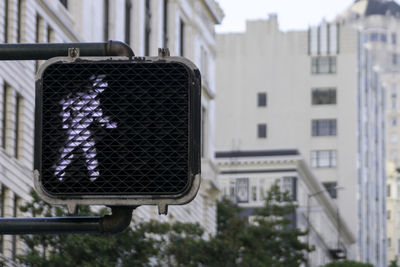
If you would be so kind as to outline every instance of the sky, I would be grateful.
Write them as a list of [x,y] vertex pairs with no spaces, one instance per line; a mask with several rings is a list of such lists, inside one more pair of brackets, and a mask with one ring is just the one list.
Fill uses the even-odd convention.
[[225,17],[221,24],[216,27],[217,33],[234,32],[243,32],[245,29],[245,20],[266,19],[270,13],[277,13],[281,31],[306,29],[311,25],[317,25],[324,18],[329,21],[334,18],[339,13],[343,11],[355,1],[353,0],[216,0],[220,5],[224,11]]

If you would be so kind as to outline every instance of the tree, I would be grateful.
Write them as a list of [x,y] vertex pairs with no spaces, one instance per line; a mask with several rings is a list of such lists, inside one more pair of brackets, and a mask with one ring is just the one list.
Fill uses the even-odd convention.
[[373,265],[371,264],[359,262],[353,261],[346,260],[342,261],[335,261],[328,264],[324,265],[324,267],[373,267]]
[[[157,235],[164,235],[169,231],[170,227],[167,223],[151,222],[137,224],[134,228],[129,228],[119,235],[90,235],[86,234],[80,235],[26,235],[20,236],[27,248],[23,255],[18,256],[20,263],[29,266],[107,266],[150,266],[157,256],[161,249],[160,248],[165,240],[161,238],[156,238]],[[59,207],[54,207],[44,202],[33,192],[33,201],[21,207],[21,211],[30,213],[36,216],[66,216],[66,211]],[[95,213],[91,211],[89,207],[80,207],[80,215],[100,215],[105,213],[105,210]]]
[[268,193],[264,207],[256,210],[250,221],[246,218],[239,215],[242,209],[225,199],[218,203],[217,210],[217,233],[207,241],[201,239],[202,232],[193,231],[189,234],[176,236],[170,232],[171,241],[168,245],[167,251],[175,260],[174,264],[178,266],[197,266],[201,265],[214,267],[221,266],[298,266],[306,262],[305,252],[312,250],[307,245],[298,239],[308,233],[290,226],[292,221],[288,217],[296,212],[296,206],[292,203],[290,193],[280,191],[279,185],[274,184]]
[[[93,235],[31,235],[21,236],[27,247],[25,254],[19,256],[20,263],[29,266],[151,266],[157,265],[182,266],[208,266],[212,267],[227,266],[298,266],[306,262],[305,252],[312,250],[298,238],[307,234],[291,226],[291,221],[288,216],[295,213],[297,207],[292,203],[290,194],[281,192],[278,185],[274,184],[268,192],[264,207],[255,210],[254,215],[250,219],[239,215],[242,209],[225,198],[217,204],[217,231],[215,236],[205,236],[204,231],[199,224],[183,223],[178,222],[171,225],[154,221],[135,224],[122,233],[115,236]],[[65,216],[67,211],[58,207],[53,207],[43,201],[33,192],[33,201],[22,207],[22,211],[29,212],[35,216]],[[91,211],[89,207],[82,207],[80,211],[81,215],[100,215]],[[107,211],[101,210],[99,214],[103,214]]]
[[394,259],[390,261],[389,266],[390,267],[398,267],[398,256],[394,256],[396,257]]
[[306,235],[308,233],[292,226],[292,221],[288,218],[296,212],[296,205],[293,204],[291,195],[287,192],[281,192],[280,188],[276,182],[271,187],[267,195],[264,207],[257,210],[252,223],[245,228],[241,236],[242,246],[241,256],[243,262],[242,266],[299,266],[307,261],[305,253],[313,250],[305,243],[301,242],[299,238]]

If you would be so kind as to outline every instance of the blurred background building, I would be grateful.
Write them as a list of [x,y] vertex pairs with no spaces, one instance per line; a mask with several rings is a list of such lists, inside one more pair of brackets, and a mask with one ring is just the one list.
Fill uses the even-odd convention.
[[329,193],[317,179],[302,157],[296,149],[287,149],[283,150],[259,150],[247,151],[243,150],[237,151],[217,152],[216,156],[220,172],[218,178],[222,194],[229,199],[243,208],[242,216],[254,216],[254,209],[264,206],[264,200],[271,185],[277,182],[282,191],[287,191],[291,194],[292,200],[298,207],[297,212],[290,217],[292,227],[298,228],[304,231],[308,229],[309,233],[302,241],[314,246],[315,250],[307,255],[311,266],[322,266],[334,260],[355,257],[354,245],[356,237],[339,212],[338,207],[331,198]]
[[[217,37],[217,126],[216,147],[217,153],[270,149],[274,150],[297,149],[312,172],[327,190],[357,239],[354,258],[378,266],[386,266],[388,262],[386,232],[386,158],[394,159],[399,148],[391,144],[397,144],[396,120],[397,113],[398,41],[399,6],[395,1],[358,0],[332,22],[323,21],[320,25],[302,31],[280,32],[277,17],[273,13],[268,20],[248,21],[245,34],[222,34]],[[391,125],[388,131],[386,125]],[[231,158],[232,163],[237,159]]]

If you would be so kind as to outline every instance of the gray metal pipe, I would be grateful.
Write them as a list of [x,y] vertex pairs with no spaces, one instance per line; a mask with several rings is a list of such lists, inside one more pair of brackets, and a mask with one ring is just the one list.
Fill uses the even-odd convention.
[[99,56],[124,56],[131,57],[135,56],[133,51],[126,43],[119,41],[110,41],[106,42],[92,43],[29,43],[7,44],[0,44],[0,60],[46,60],[55,57],[64,56],[68,56],[68,48],[78,48],[82,57]]
[[116,234],[121,232],[127,228],[131,222],[133,209],[136,207],[115,206],[117,207],[111,207],[112,211],[112,215],[106,215],[103,217],[87,217],[81,216],[59,217],[29,218],[0,218],[0,234],[20,235],[21,234],[100,234]]

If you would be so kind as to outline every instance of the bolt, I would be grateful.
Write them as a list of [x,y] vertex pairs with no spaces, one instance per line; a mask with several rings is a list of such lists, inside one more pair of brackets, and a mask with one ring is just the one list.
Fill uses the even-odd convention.
[[79,55],[79,49],[77,48],[69,48],[68,50],[70,58],[71,57],[78,57]]

